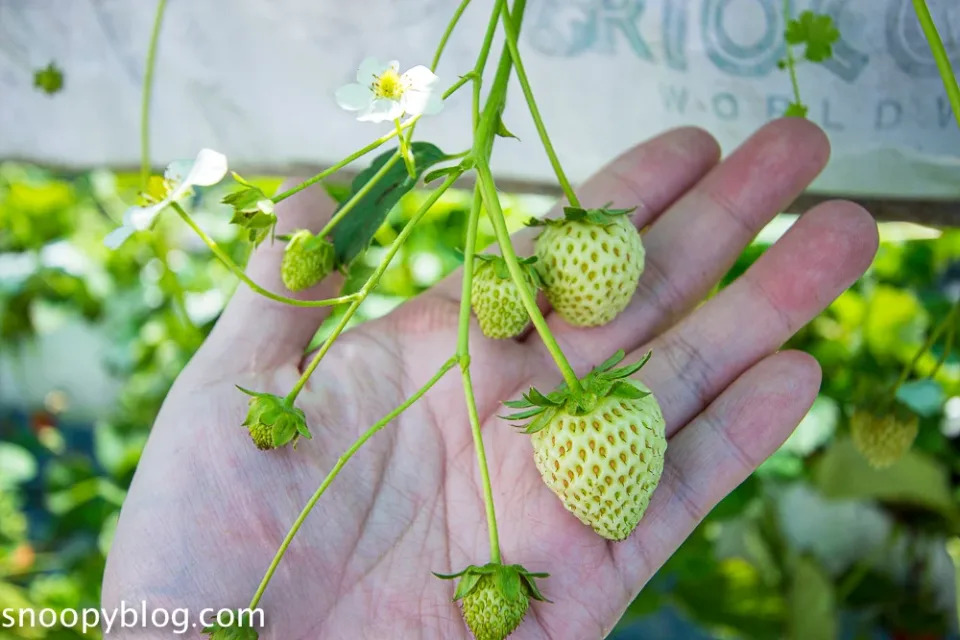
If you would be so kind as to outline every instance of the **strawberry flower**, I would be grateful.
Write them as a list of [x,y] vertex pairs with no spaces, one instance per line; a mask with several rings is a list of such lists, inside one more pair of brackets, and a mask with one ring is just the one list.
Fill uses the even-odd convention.
[[121,226],[109,233],[104,239],[104,244],[111,249],[116,249],[126,241],[134,232],[148,229],[162,209],[186,196],[194,186],[210,186],[222,180],[227,171],[227,158],[219,152],[203,148],[193,161],[175,161],[169,164],[164,173],[164,179],[166,194],[162,199],[146,206],[132,206],[124,212]]
[[346,85],[337,90],[335,95],[338,105],[347,111],[358,111],[358,121],[384,122],[397,119],[406,114],[413,116],[438,113],[443,107],[441,95],[435,90],[438,78],[430,69],[422,65],[415,66],[402,74],[399,73],[399,62],[395,60],[385,63],[368,56],[360,65],[357,75],[357,82]]

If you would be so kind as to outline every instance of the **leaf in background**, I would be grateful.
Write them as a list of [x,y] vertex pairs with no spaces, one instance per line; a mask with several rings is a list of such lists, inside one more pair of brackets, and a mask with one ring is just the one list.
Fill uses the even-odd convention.
[[[362,197],[351,212],[342,219],[331,234],[335,249],[337,266],[347,264],[366,248],[394,205],[415,186],[418,179],[426,169],[448,158],[437,146],[426,142],[415,142],[410,145],[416,169],[416,180],[410,177],[403,163],[396,163],[367,194]],[[355,194],[376,174],[396,151],[391,150],[375,158],[369,167],[356,176],[351,186],[351,195]]]
[[824,496],[830,498],[862,498],[917,505],[938,511],[950,518],[957,517],[957,509],[952,497],[947,469],[936,460],[916,450],[911,450],[899,461],[889,468],[881,470],[872,469],[849,438],[835,440],[814,469],[814,482]]
[[906,383],[900,386],[896,394],[896,398],[920,416],[929,417],[939,414],[945,402],[944,392],[940,384],[933,380],[920,380]]
[[10,443],[0,442],[0,489],[10,488],[29,481],[35,477],[37,472],[37,464],[35,458],[27,449]]
[[803,556],[796,561],[792,575],[790,594],[789,638],[793,640],[831,640],[837,638],[838,633],[836,601],[832,582],[813,559]]
[[960,538],[954,537],[946,541],[946,550],[954,566],[955,574],[955,587],[956,597],[955,607],[958,620],[960,620]]

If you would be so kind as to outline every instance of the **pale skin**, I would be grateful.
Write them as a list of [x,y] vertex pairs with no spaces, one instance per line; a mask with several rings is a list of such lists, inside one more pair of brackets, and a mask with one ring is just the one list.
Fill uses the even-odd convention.
[[[675,129],[628,151],[577,190],[585,206],[638,206],[634,221],[643,231],[648,263],[631,306],[606,327],[578,330],[547,310],[549,326],[580,376],[620,348],[631,363],[650,348],[654,356],[638,376],[654,391],[663,409],[669,441],[664,475],[644,519],[626,542],[610,543],[579,522],[542,483],[533,463],[531,443],[497,415],[530,384],[549,390],[561,379],[536,333],[508,342],[488,340],[473,323],[471,334],[472,371],[489,463],[504,562],[552,575],[538,583],[550,603],[534,603],[512,638],[601,639],[614,627],[627,605],[705,515],[786,439],[812,403],[820,384],[820,368],[810,355],[778,348],[860,276],[877,249],[876,225],[868,213],[851,202],[830,201],[808,212],[734,284],[703,301],[754,235],[811,182],[827,161],[829,146],[820,130],[801,118],[771,122],[721,163],[717,144],[700,129]],[[209,338],[177,381],[159,414],[123,510],[104,578],[103,607],[145,599],[151,607],[246,607],[287,529],[337,458],[359,434],[417,390],[456,350],[460,273],[381,319],[351,329],[333,347],[298,399],[315,437],[293,450],[258,452],[241,426],[248,400],[233,385],[286,394],[305,364],[304,349],[328,310],[289,308],[239,288]],[[375,436],[345,467],[296,537],[261,601],[268,622],[261,639],[340,638],[470,638],[452,596],[455,583],[431,576],[490,561],[481,487],[459,374],[454,369],[417,404]],[[313,187],[278,205],[280,231],[321,227],[334,207],[321,190]],[[278,292],[282,245],[260,247],[248,267],[253,279]],[[335,296],[341,283],[334,277],[305,293],[308,299]],[[520,256],[531,254],[532,235],[526,232],[513,238]],[[137,629],[112,636],[169,637],[168,632]]]

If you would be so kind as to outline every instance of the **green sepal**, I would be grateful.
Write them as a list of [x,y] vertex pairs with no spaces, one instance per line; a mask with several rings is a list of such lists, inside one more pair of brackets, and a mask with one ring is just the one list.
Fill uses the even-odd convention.
[[572,415],[583,415],[593,410],[599,400],[608,397],[615,397],[629,399],[641,399],[652,394],[651,392],[629,378],[643,367],[650,359],[652,352],[648,352],[636,362],[623,367],[615,368],[625,357],[624,351],[620,350],[596,367],[580,380],[582,389],[579,393],[572,393],[565,383],[558,385],[551,393],[544,394],[532,386],[519,400],[504,401],[505,406],[519,411],[500,417],[511,421],[530,420],[525,424],[514,424],[526,434],[536,433],[549,425],[561,409]]
[[259,636],[258,632],[251,626],[241,626],[239,622],[231,626],[221,626],[217,624],[205,627],[201,630],[203,634],[211,636],[211,640],[258,640]]
[[274,447],[280,447],[292,442],[295,448],[300,436],[308,439],[312,437],[307,426],[305,414],[302,409],[287,403],[285,399],[274,394],[253,391],[236,385],[239,390],[250,397],[248,412],[242,424],[250,430],[258,426],[267,427]]
[[538,589],[535,580],[549,577],[548,573],[537,573],[528,571],[520,564],[506,565],[492,562],[482,566],[471,565],[456,573],[444,574],[433,572],[436,577],[443,579],[460,579],[453,597],[454,601],[467,597],[475,589],[481,578],[486,575],[495,577],[495,587],[506,600],[515,600],[521,593],[538,601],[549,602]]
[[221,201],[225,204],[232,207],[234,211],[230,223],[235,224],[247,230],[248,239],[257,246],[272,233],[278,220],[273,210],[274,202],[260,188],[246,180],[236,173],[231,172],[235,181],[240,184],[241,188],[224,196]]
[[531,218],[525,225],[530,226],[559,226],[569,222],[585,222],[605,226],[615,223],[617,218],[630,214],[635,211],[638,207],[626,208],[612,208],[610,202],[602,207],[594,208],[587,208],[568,206],[563,208],[564,217],[560,219],[541,219]]
[[[476,254],[474,258],[481,263],[492,264],[497,277],[502,280],[507,280],[511,279],[508,266],[502,256],[491,254]],[[518,258],[518,261],[524,273],[532,283],[535,290],[544,289],[544,284],[542,278],[534,265],[538,261],[538,256],[532,256],[525,258]]]

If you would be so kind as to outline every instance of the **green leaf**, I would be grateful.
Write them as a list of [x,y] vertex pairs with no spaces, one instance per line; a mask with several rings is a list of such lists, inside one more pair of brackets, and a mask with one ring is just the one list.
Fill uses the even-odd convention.
[[273,427],[272,432],[273,442],[275,447],[282,447],[293,439],[297,432],[297,422],[287,417],[277,422]]
[[792,640],[805,640],[813,638],[820,640],[830,640],[838,637],[838,623],[836,601],[832,582],[815,561],[807,557],[800,557],[793,568],[790,595],[790,611],[788,637]]
[[[410,177],[403,162],[395,163],[372,189],[359,200],[352,211],[334,228],[332,238],[336,253],[336,266],[348,264],[367,247],[389,212],[406,193],[413,189],[420,175],[427,169],[448,158],[437,146],[426,142],[414,142],[409,146],[414,159],[416,179]],[[355,194],[377,173],[396,151],[391,150],[375,158],[369,167],[356,176],[351,186],[351,196]]]
[[511,601],[515,599],[520,595],[521,583],[520,576],[516,569],[509,566],[501,566],[497,573],[497,580],[500,591],[507,601]]
[[611,369],[625,358],[625,350],[620,349],[593,370],[595,372],[604,372]]
[[49,95],[52,95],[61,91],[64,85],[64,79],[63,72],[57,66],[55,62],[51,61],[46,67],[39,69],[34,72],[34,87]]
[[954,567],[955,579],[955,615],[960,621],[960,538],[952,537],[946,543],[946,551],[949,556]]
[[899,461],[889,468],[878,470],[871,468],[849,438],[836,440],[816,465],[814,472],[814,482],[824,496],[830,498],[876,499],[896,503],[911,504],[935,510],[950,518],[958,515],[951,493],[948,470],[933,458],[919,451],[911,450]]
[[783,114],[786,117],[796,117],[805,118],[808,112],[808,108],[805,104],[798,102],[790,102]]
[[458,600],[468,595],[476,586],[482,576],[481,574],[473,571],[467,571],[460,580],[455,591],[453,599]]
[[424,177],[424,183],[428,184],[453,173],[459,170],[458,166],[450,166],[434,170],[428,173]]
[[7,489],[32,480],[37,474],[37,463],[34,457],[27,449],[11,443],[0,442],[0,488]]
[[896,398],[905,405],[922,417],[931,417],[940,413],[945,401],[943,389],[939,383],[933,380],[921,380],[902,384],[896,392]]
[[819,14],[808,10],[803,12],[796,18],[789,21],[786,28],[785,37],[787,43],[793,45],[806,44],[804,56],[808,61],[821,62],[832,57],[832,46],[841,36],[831,16],[826,14]]

